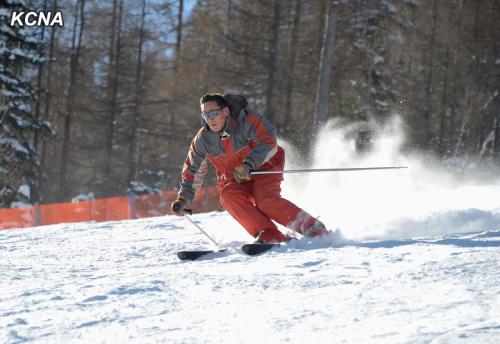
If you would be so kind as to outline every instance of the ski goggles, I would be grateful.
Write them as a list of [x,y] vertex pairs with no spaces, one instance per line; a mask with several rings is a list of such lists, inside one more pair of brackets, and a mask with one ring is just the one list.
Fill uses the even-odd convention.
[[219,108],[219,109],[212,110],[207,112],[201,112],[201,117],[206,121],[211,118],[215,118],[218,114],[223,108]]

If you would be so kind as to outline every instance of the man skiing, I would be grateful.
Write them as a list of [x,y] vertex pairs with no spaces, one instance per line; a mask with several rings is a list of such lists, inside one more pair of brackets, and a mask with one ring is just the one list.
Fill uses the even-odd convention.
[[206,94],[200,99],[202,126],[192,141],[182,171],[182,180],[177,198],[171,205],[172,212],[179,216],[184,215],[184,209],[190,204],[201,185],[208,168],[208,161],[215,168],[221,205],[259,242],[268,243],[287,241],[287,236],[280,232],[272,220],[303,235],[313,237],[328,233],[323,223],[281,196],[281,185],[283,174],[269,174],[251,175],[252,171],[284,170],[285,153],[282,147],[278,146],[274,126],[263,116],[249,109],[246,99],[239,95]]

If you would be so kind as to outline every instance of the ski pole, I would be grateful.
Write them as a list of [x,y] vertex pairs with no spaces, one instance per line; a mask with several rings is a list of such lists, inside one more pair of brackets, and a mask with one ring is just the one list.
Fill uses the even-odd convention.
[[300,173],[323,172],[329,172],[352,171],[375,170],[400,169],[405,169],[409,167],[403,166],[397,166],[395,167],[376,167],[354,168],[330,168],[308,169],[297,169],[281,170],[259,171],[251,171],[250,174],[252,175],[269,174],[292,173]]
[[185,214],[184,215],[199,231],[207,237],[210,241],[214,243],[218,250],[221,250],[219,246],[215,240],[202,229],[189,215],[191,215],[192,215],[192,210],[190,209],[184,209]]

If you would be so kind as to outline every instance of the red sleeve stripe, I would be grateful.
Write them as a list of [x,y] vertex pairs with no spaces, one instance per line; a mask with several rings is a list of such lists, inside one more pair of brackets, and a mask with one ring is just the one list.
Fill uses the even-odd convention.
[[193,181],[194,180],[194,176],[188,169],[189,166],[185,163],[183,168],[182,175],[182,179],[185,180]]

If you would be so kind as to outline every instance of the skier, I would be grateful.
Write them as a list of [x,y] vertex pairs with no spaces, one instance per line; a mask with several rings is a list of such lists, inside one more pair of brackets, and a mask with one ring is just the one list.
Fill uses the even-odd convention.
[[314,237],[328,233],[323,223],[281,196],[281,184],[284,174],[271,174],[251,175],[251,171],[284,170],[285,153],[282,147],[278,146],[274,126],[264,117],[248,108],[248,104],[245,98],[239,95],[224,95],[215,93],[205,95],[200,99],[202,126],[192,141],[182,171],[182,179],[177,198],[171,205],[172,212],[179,216],[184,215],[184,209],[190,204],[201,185],[208,168],[207,161],[215,168],[221,205],[260,243],[272,243],[285,241],[290,239],[280,231],[272,220],[305,236]]

